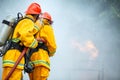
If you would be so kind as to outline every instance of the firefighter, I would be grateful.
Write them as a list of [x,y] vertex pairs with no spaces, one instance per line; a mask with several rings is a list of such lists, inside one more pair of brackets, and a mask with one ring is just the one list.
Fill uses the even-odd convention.
[[[16,61],[21,53],[23,49],[23,47],[36,48],[38,46],[38,42],[35,38],[34,36],[39,30],[40,29],[39,26],[36,26],[35,23],[36,22],[38,18],[40,13],[41,13],[41,6],[37,3],[32,3],[32,5],[31,3],[25,13],[25,15],[26,13],[25,18],[18,22],[18,23],[15,28],[12,38],[12,43],[9,50],[6,53],[3,57],[3,67],[2,80],[5,80],[6,77],[10,71],[13,67]],[[9,80],[21,80],[22,78],[22,72],[24,68],[24,58],[22,58],[22,59],[19,64],[18,64],[16,68],[10,77]]]
[[48,12],[44,12],[41,17],[43,18],[38,21],[43,24],[40,25],[42,26],[40,30],[36,35],[36,37],[39,42],[39,43],[38,47],[34,50],[33,51],[33,52],[30,58],[31,62],[32,63],[34,64],[34,68],[33,72],[29,73],[29,76],[30,80],[47,80],[48,76],[49,76],[50,68],[50,57],[54,55],[56,51],[56,43],[53,29],[51,25],[52,25],[52,20],[51,16]]

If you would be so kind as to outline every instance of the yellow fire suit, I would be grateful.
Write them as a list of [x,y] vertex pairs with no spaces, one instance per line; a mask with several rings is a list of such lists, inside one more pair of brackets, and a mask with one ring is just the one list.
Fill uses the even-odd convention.
[[[34,37],[35,34],[40,30],[39,26],[36,26],[34,22],[34,18],[30,15],[26,15],[26,17],[29,17],[22,20],[17,24],[13,34],[12,41],[16,43],[20,41],[20,45],[24,45],[25,47],[36,48],[38,44],[38,42]],[[19,50],[15,49],[10,49],[10,51],[9,49],[3,57],[3,67],[2,80],[4,80],[10,71],[13,67],[16,61],[21,53]],[[22,71],[24,68],[24,58],[22,58],[22,59],[11,76],[9,79],[10,80],[21,80],[22,76]],[[32,19],[27,19],[30,18]]]
[[34,63],[35,68],[34,69],[32,73],[29,73],[30,80],[46,80],[49,75],[50,67],[50,58],[49,57],[53,56],[56,51],[56,43],[54,35],[54,32],[52,27],[47,21],[47,19],[45,23],[44,21],[44,24],[41,28],[39,32],[37,33],[36,37],[37,39],[41,38],[45,40],[46,41],[45,45],[48,47],[49,53],[45,50],[44,49],[40,49],[40,47],[38,51],[33,53],[30,59],[31,59],[32,63]]

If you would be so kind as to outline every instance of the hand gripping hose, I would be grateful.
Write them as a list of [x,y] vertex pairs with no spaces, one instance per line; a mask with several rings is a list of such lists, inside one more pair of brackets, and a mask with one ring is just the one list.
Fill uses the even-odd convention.
[[24,56],[26,52],[28,49],[29,48],[24,48],[24,49],[18,58],[15,64],[11,70],[6,77],[5,80],[9,80],[10,77],[14,71],[21,60]]

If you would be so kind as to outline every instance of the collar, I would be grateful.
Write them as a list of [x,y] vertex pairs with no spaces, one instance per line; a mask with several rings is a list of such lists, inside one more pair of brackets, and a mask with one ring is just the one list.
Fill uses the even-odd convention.
[[26,15],[25,17],[31,18],[34,22],[35,21],[34,17],[31,15]]

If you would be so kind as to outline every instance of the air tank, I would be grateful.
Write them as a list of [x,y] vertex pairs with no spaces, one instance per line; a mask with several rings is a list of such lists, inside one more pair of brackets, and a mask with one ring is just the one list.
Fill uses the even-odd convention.
[[9,37],[13,29],[12,26],[13,21],[14,23],[15,18],[14,18],[10,15],[6,17],[5,20],[2,21],[2,23],[0,23],[0,46],[3,46]]

